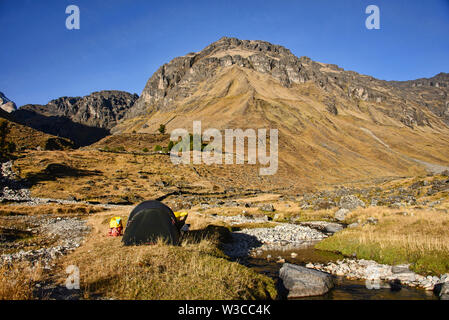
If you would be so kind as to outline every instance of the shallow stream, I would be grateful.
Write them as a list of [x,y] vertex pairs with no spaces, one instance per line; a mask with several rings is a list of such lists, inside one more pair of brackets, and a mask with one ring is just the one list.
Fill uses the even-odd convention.
[[[427,291],[422,289],[402,286],[393,290],[389,288],[373,289],[368,288],[363,280],[352,280],[341,277],[335,277],[335,287],[326,294],[322,296],[302,298],[302,299],[346,300],[438,300],[438,297],[431,291]],[[279,273],[282,263],[277,263],[278,257],[284,258],[286,262],[304,266],[307,263],[325,263],[345,258],[341,255],[325,251],[318,250],[314,248],[314,243],[310,243],[300,248],[283,250],[265,250],[255,257],[249,257],[245,264],[256,271],[267,275],[273,278],[277,281],[281,296],[285,294],[280,284]],[[292,252],[298,255],[294,258],[290,257]],[[381,287],[389,287],[385,282],[385,286],[381,285]],[[267,259],[270,255],[271,259]]]

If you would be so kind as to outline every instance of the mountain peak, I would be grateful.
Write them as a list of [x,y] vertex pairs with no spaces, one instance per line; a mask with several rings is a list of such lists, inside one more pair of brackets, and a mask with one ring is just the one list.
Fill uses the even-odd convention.
[[[243,40],[231,37],[223,37],[198,52],[175,58],[158,69],[148,81],[140,97],[123,118],[129,119],[150,114],[157,111],[165,112],[184,106],[197,103],[206,95],[210,95],[211,90],[203,89],[217,83],[225,87],[213,91],[216,92],[233,92],[229,88],[233,87],[233,81],[219,82],[220,74],[228,68],[238,68],[246,72],[233,74],[237,77],[245,77],[245,74],[259,75],[261,79],[270,79],[271,83],[279,85],[279,90],[287,96],[293,96],[301,101],[302,97],[298,96],[302,88],[312,85],[320,90],[320,94],[329,111],[334,114],[338,113],[335,101],[339,100],[350,109],[360,111],[360,103],[368,103],[376,107],[387,117],[410,127],[419,126],[430,126],[430,118],[437,116],[449,125],[449,108],[445,100],[449,86],[447,80],[447,74],[441,73],[430,79],[420,79],[409,81],[384,81],[352,71],[346,71],[336,65],[317,62],[307,57],[298,58],[288,49],[282,46],[259,40]],[[260,85],[256,85],[260,92],[266,91]],[[258,80],[252,80],[253,85],[246,87],[248,91]],[[277,96],[273,91],[271,96],[273,100]],[[235,79],[234,85],[239,83],[239,79]],[[264,85],[272,86],[265,80]],[[291,89],[288,94],[285,89]],[[338,108],[343,109],[342,104]],[[427,114],[426,110],[433,114]]]
[[160,67],[148,81],[139,99],[125,117],[129,118],[146,114],[150,109],[157,110],[169,106],[171,99],[186,98],[189,94],[189,89],[216,74],[219,69],[231,66],[237,66],[243,68],[252,69],[258,72],[270,75],[279,81],[283,86],[288,87],[295,83],[304,83],[313,75],[303,68],[303,64],[312,61],[307,58],[297,58],[289,50],[282,46],[259,40],[242,40],[235,38],[223,37],[212,43],[198,53],[190,53],[184,56],[176,58]]
[[291,52],[286,48],[280,45],[275,45],[266,41],[258,40],[243,40],[233,37],[228,37],[224,36],[217,41],[212,43],[200,52],[200,54],[205,55],[211,55],[216,54],[220,52],[227,52],[231,55],[237,55],[240,53],[246,56],[253,54],[261,53],[268,54],[278,57],[283,56],[293,56]]
[[16,104],[5,96],[1,91],[0,94],[0,108],[9,113],[13,112],[13,111],[17,110]]

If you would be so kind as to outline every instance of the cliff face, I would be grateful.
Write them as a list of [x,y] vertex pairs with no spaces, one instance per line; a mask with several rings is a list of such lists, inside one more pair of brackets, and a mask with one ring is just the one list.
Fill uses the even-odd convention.
[[21,110],[25,110],[38,113],[47,116],[54,116],[65,117],[73,121],[87,126],[110,129],[122,118],[127,110],[130,109],[139,96],[121,91],[99,91],[83,97],[63,97],[50,101],[46,106],[29,104],[21,107],[15,115],[19,118]]
[[172,101],[188,97],[200,82],[213,77],[220,67],[238,66],[254,70],[258,72],[269,74],[280,81],[283,85],[288,87],[293,83],[304,83],[314,75],[303,67],[303,63],[311,60],[307,58],[298,59],[287,48],[262,41],[251,41],[224,37],[198,53],[191,53],[185,56],[176,58],[159,68],[148,81],[140,97],[133,108],[127,113],[126,118],[142,115],[149,111],[158,110],[170,107]]
[[[346,100],[351,103],[356,103],[360,101],[372,102],[383,106],[385,115],[400,121],[408,127],[429,125],[429,119],[425,114],[425,110],[431,111],[433,115],[441,118],[445,123],[449,125],[449,74],[441,73],[430,79],[421,79],[400,82],[396,81],[383,81],[351,71],[346,71],[335,65],[316,62],[306,57],[297,58],[286,48],[263,41],[242,40],[224,37],[197,53],[192,53],[176,58],[160,67],[148,81],[140,97],[126,115],[126,119],[149,114],[155,111],[173,109],[177,102],[189,97],[198,89],[198,85],[204,81],[212,79],[220,69],[235,66],[256,71],[261,74],[268,75],[275,79],[284,87],[290,88],[294,85],[311,82],[329,94]],[[327,102],[329,111],[334,113],[338,112],[338,106],[333,105],[332,99]]]
[[78,145],[87,145],[95,142],[109,134],[109,130],[117,124],[123,117],[125,113],[134,103],[139,96],[121,91],[99,91],[83,97],[62,97],[51,101],[46,105],[25,105],[16,111],[12,113],[15,121],[41,131],[51,134],[71,139]]
[[13,111],[17,110],[16,104],[12,101],[7,98],[1,91],[0,94],[0,108],[5,111],[9,113],[13,112]]

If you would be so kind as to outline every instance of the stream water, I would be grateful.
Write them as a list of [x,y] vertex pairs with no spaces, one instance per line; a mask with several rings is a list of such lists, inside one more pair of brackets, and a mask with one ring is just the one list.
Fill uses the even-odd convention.
[[[431,291],[403,286],[394,290],[389,288],[373,289],[368,288],[363,280],[352,280],[341,277],[335,277],[335,287],[326,294],[322,296],[302,298],[303,299],[345,300],[438,300],[438,297]],[[245,264],[256,271],[271,277],[276,280],[281,297],[286,295],[280,284],[279,273],[282,263],[276,263],[277,257],[282,257],[287,262],[305,266],[307,262],[318,263],[325,263],[345,258],[343,256],[330,252],[314,249],[314,242],[299,248],[283,250],[264,250],[261,254],[254,257],[249,257]],[[290,257],[292,252],[298,255],[294,258]],[[266,259],[271,255],[272,259]]]

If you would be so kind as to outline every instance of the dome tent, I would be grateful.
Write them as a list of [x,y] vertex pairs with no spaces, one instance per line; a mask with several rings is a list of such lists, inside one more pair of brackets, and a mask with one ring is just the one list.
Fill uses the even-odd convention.
[[155,243],[159,238],[170,244],[178,244],[180,236],[180,232],[177,225],[177,220],[172,210],[164,204],[155,200],[151,200],[142,202],[133,209],[129,216],[127,224],[122,241],[124,245],[134,245]]

